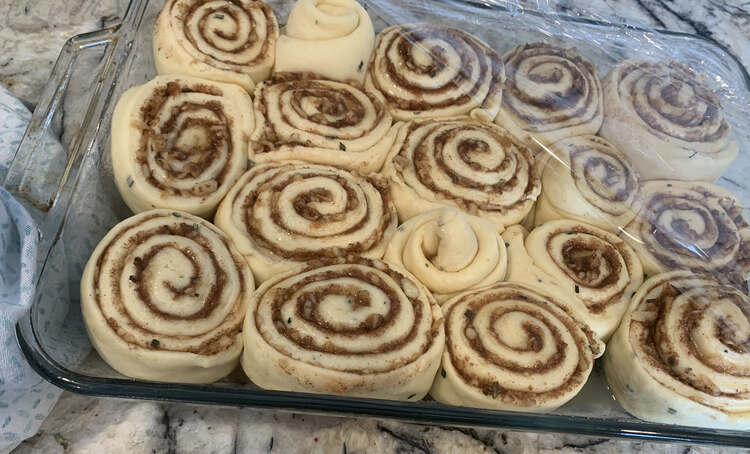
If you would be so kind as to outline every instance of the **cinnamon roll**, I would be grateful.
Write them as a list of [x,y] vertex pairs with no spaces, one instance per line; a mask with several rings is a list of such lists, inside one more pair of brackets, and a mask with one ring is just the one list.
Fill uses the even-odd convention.
[[711,183],[668,180],[649,181],[642,185],[643,202],[638,215],[626,228],[623,236],[637,252],[647,275],[680,269],[708,272],[723,282],[747,289],[746,282],[750,273],[750,229],[743,215],[743,208],[735,197],[728,191]]
[[499,109],[505,75],[502,59],[482,41],[470,34],[458,29],[431,24],[410,24],[388,27],[379,34],[365,81],[365,87],[385,104],[396,119],[407,120],[425,117],[446,117],[469,114],[486,121],[492,121]]
[[258,86],[255,92],[256,128],[252,136],[252,145],[256,161],[263,162],[286,160],[297,160],[340,167],[367,173],[379,171],[399,129],[392,126],[392,118],[379,101],[354,86],[332,81],[299,79],[271,84],[265,83]]
[[600,134],[629,156],[644,180],[667,179],[714,181],[720,177],[739,153],[736,143],[729,141],[730,129],[721,107],[718,96],[706,86],[702,78],[686,67],[676,62],[662,63],[652,63],[634,60],[626,60],[615,67],[603,81],[605,115]]
[[312,73],[322,78],[362,84],[375,39],[373,24],[366,10],[356,0],[297,0],[289,15],[283,34],[279,39],[277,48],[275,73]]
[[569,313],[554,295],[517,282],[501,282],[490,287],[466,292],[448,301],[443,307],[445,322],[446,345],[441,366],[429,394],[436,400],[447,404],[528,412],[545,412],[554,410],[575,396],[584,385],[592,369],[595,360],[604,351],[604,344],[594,336],[588,328]]
[[352,256],[329,261],[310,262],[304,268],[267,281],[254,293],[245,321],[243,332],[245,347],[241,362],[244,370],[253,382],[262,388],[279,390],[321,393],[399,400],[419,401],[427,392],[438,368],[444,344],[444,328],[440,309],[426,290],[413,277],[382,261]]
[[618,402],[630,413],[639,418],[660,423],[742,430],[746,430],[750,424],[750,298],[732,287],[723,285],[707,276],[687,271],[675,271],[654,276],[647,280],[634,296],[629,311],[607,347],[604,364],[606,378]]
[[253,277],[247,263],[221,231],[203,219],[184,212],[164,210],[153,210],[130,217],[118,224],[100,241],[85,267],[81,281],[81,302],[83,316],[92,344],[103,359],[117,371],[129,377],[166,382],[209,383],[224,377],[237,366],[242,348],[241,327],[254,287]]
[[579,135],[596,134],[602,123],[603,116],[601,83],[596,68],[592,63],[580,56],[574,48],[562,48],[542,43],[532,43],[519,46],[504,56],[506,79],[500,112],[494,121],[507,128],[521,139],[545,146],[562,139]]
[[445,208],[428,212],[410,219],[400,226],[386,249],[384,260],[402,266],[410,272],[433,293],[438,302],[444,301],[459,292],[495,283],[503,279],[506,273],[507,257],[503,240],[492,224],[480,218],[466,214],[454,208]]
[[254,125],[253,112],[247,109],[251,102],[249,95],[239,87],[186,76],[158,76],[145,84],[131,88],[122,95],[113,113],[111,135],[111,156],[115,182],[126,204],[136,213],[155,208],[165,208],[185,211],[204,217],[212,216],[217,206],[232,185],[247,168],[248,153],[247,142]]
[[626,226],[636,215],[639,196],[639,175],[626,156],[604,139],[591,135],[583,135],[564,139],[550,146],[550,154],[540,166],[542,170],[542,192],[536,204],[534,223],[539,225],[551,220],[564,218],[582,221],[613,232],[618,232],[620,228]]
[[231,237],[252,268],[257,282],[263,282],[273,276],[298,267],[304,262],[315,259],[353,254],[376,258],[383,256],[387,243],[396,229],[397,217],[387,186],[378,176],[363,176],[333,167],[300,163],[259,164],[246,173],[231,190],[218,209],[215,224]]
[[383,173],[390,179],[395,204],[402,221],[434,209],[445,207],[455,207],[490,221],[501,231],[507,226],[520,222],[531,210],[540,190],[540,180],[531,151],[504,129],[493,124],[474,120],[467,117],[457,117],[446,119],[430,119],[410,122],[401,128],[383,169]]
[[616,329],[626,309],[632,295],[639,287],[643,281],[643,269],[636,253],[627,243],[614,234],[582,222],[570,220],[559,220],[548,222],[534,229],[525,240],[525,248],[534,265],[547,273],[555,280],[551,282],[557,289],[555,294],[564,293],[583,302],[587,312],[585,320],[594,332],[602,339],[606,341]]
[[186,75],[239,85],[247,91],[252,91],[254,85],[268,78],[274,64],[275,50],[279,34],[278,23],[270,7],[262,1],[252,0],[167,0],[155,23],[153,37],[154,60],[157,73]]

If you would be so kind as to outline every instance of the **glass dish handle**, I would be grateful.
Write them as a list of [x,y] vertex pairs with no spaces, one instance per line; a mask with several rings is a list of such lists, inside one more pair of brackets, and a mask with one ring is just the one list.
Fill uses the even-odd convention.
[[[101,156],[87,156],[95,151],[95,145],[109,105],[113,100],[119,73],[126,67],[133,41],[133,34],[143,16],[145,1],[131,0],[125,15],[127,23],[71,37],[64,45],[26,131],[10,164],[3,186],[27,208],[37,223],[40,236],[37,277],[41,274],[47,257],[60,232],[84,166],[97,165]],[[81,84],[79,78],[85,78],[85,84]],[[76,106],[65,111],[69,105]]]

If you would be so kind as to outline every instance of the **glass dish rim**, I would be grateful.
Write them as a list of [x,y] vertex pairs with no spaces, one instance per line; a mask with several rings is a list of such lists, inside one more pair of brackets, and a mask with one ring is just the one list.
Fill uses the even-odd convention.
[[[385,418],[434,425],[464,426],[514,430],[567,433],[594,436],[619,437],[663,441],[693,443],[717,443],[750,447],[750,432],[659,424],[645,421],[581,416],[511,412],[461,407],[369,399],[255,389],[237,389],[207,385],[169,384],[128,379],[95,377],[74,372],[61,365],[45,352],[33,326],[29,312],[16,325],[17,338],[22,351],[32,367],[42,378],[67,391],[92,396],[141,399],[227,406],[241,406],[331,415]],[[143,11],[150,0],[131,0],[120,25],[75,36],[67,41],[58,59],[59,64],[67,50],[108,43],[115,45],[113,53],[131,43],[118,41],[124,34],[139,29]],[[713,39],[686,32],[656,29],[621,23],[614,23],[580,16],[554,15],[559,19],[570,22],[638,32],[653,33],[702,41],[726,54],[741,72],[746,88],[750,92],[750,75],[741,61],[724,46]],[[492,0],[432,0],[443,3],[510,12],[508,8]],[[87,116],[81,129],[96,128],[93,138],[97,137],[102,118],[92,124]],[[54,111],[55,105],[38,105],[46,118]],[[544,12],[523,9],[523,14],[542,17],[548,16]],[[111,94],[115,84],[105,88],[104,95]],[[54,92],[63,91],[68,87],[57,85]],[[58,236],[63,226],[65,215],[57,228]],[[50,81],[50,85],[56,76],[54,69]],[[81,155],[76,148],[71,154]],[[101,72],[113,72],[111,67]],[[90,103],[99,102],[95,96]],[[42,266],[46,265],[46,259],[42,259]]]

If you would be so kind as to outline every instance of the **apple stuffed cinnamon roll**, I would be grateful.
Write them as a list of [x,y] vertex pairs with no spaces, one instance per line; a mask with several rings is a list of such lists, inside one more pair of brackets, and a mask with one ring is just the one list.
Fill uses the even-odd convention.
[[536,204],[534,221],[535,225],[562,218],[582,221],[613,232],[617,232],[635,217],[638,209],[640,183],[638,173],[627,157],[608,142],[600,137],[591,135],[583,135],[560,140],[549,147],[549,156],[537,156],[538,160],[545,160],[540,164],[542,175],[542,192]]
[[597,133],[602,123],[603,115],[601,83],[595,66],[578,54],[575,49],[558,47],[543,43],[531,43],[519,46],[504,56],[506,80],[502,101],[502,106],[495,122],[507,128],[521,139],[545,146],[567,137]]
[[398,127],[392,128],[392,119],[382,104],[371,95],[351,85],[333,81],[298,79],[259,85],[255,92],[256,129],[252,136],[252,148],[257,162],[265,162],[287,160],[299,160],[314,163],[331,165],[367,173],[379,171],[394,140]]
[[242,323],[254,286],[253,276],[245,260],[221,231],[203,219],[184,212],[165,210],[153,210],[130,217],[118,224],[100,241],[85,267],[81,281],[81,300],[83,316],[92,344],[103,359],[118,372],[133,378],[168,382],[207,383],[215,381],[228,374],[237,366],[242,348]]
[[528,412],[543,412],[552,411],[574,397],[585,384],[594,364],[594,359],[602,354],[604,346],[585,325],[579,322],[554,295],[518,282],[502,282],[492,286],[463,293],[444,304],[446,345],[440,370],[429,393],[435,400],[453,405]]
[[442,302],[459,292],[495,283],[506,277],[507,257],[504,242],[497,230],[492,224],[480,218],[466,214],[454,208],[445,208],[428,212],[410,219],[398,227],[385,252],[384,260],[400,265],[410,272],[433,293],[438,302]]
[[383,169],[383,174],[389,178],[396,207],[402,221],[437,208],[453,207],[490,221],[500,232],[507,226],[520,222],[531,210],[540,190],[540,182],[534,158],[528,148],[499,126],[465,117],[457,117],[446,119],[430,119],[409,122],[401,129]]
[[623,237],[637,251],[647,275],[681,269],[707,272],[722,281],[746,290],[746,282],[750,274],[750,228],[743,215],[744,208],[730,192],[711,183],[668,180],[648,181],[642,185],[643,201],[638,215],[626,228]]
[[459,115],[471,115],[490,122],[498,113],[505,76],[502,59],[482,41],[468,33],[458,29],[431,24],[410,24],[389,27],[379,34],[365,81],[366,89],[377,96],[386,105],[393,116],[400,121],[426,117],[449,117]]
[[606,378],[618,402],[629,412],[639,418],[660,423],[744,430],[750,425],[750,299],[735,288],[723,285],[706,275],[687,271],[674,271],[654,276],[647,280],[634,296],[628,313],[607,347],[604,364]]
[[112,166],[117,187],[126,204],[136,213],[155,208],[164,208],[185,211],[204,217],[212,216],[217,206],[229,189],[246,169],[248,160],[247,136],[253,130],[254,120],[252,111],[248,110],[251,100],[248,94],[238,86],[183,76],[158,76],[145,84],[134,87],[125,92],[118,102],[112,117],[111,144]]
[[247,91],[251,91],[256,84],[268,78],[274,63],[276,45],[279,35],[279,26],[272,10],[265,2],[254,0],[168,0],[158,16],[154,27],[153,40],[154,62],[158,73],[186,75],[239,85]]
[[248,261],[259,283],[271,277],[298,267],[306,261],[328,257],[332,258],[353,254],[374,258],[381,258],[396,228],[397,218],[388,187],[379,176],[366,176],[329,166],[287,162],[275,164],[259,164],[247,172],[231,190],[219,208],[215,220],[216,225],[228,234]]
[[295,73],[312,74],[320,78],[362,84],[375,40],[374,27],[367,12],[356,0],[297,0],[289,15],[283,34],[279,39],[276,54],[275,74],[282,76]]
[[729,140],[730,128],[717,95],[706,86],[704,79],[688,68],[676,62],[662,63],[652,63],[634,60],[626,60],[615,67],[604,80],[604,120],[600,134],[628,156],[645,180],[664,179],[714,181],[720,177],[738,155],[737,144]]
[[241,363],[249,378],[260,387],[268,389],[321,393],[399,400],[420,400],[428,391],[439,365],[444,343],[443,321],[440,309],[426,290],[409,274],[379,260],[352,256],[308,263],[304,268],[268,280],[254,293],[245,321],[243,332],[245,348]]

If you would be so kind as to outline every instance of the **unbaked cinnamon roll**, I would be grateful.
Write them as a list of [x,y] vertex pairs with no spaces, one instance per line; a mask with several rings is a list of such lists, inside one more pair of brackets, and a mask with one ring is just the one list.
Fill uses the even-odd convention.
[[445,321],[446,345],[440,370],[429,393],[437,401],[449,404],[484,408],[530,412],[545,412],[554,410],[575,396],[584,385],[592,369],[595,358],[601,355],[605,347],[587,327],[570,314],[554,295],[520,283],[502,282],[490,287],[466,292],[448,301],[443,307]]
[[112,116],[111,145],[112,165],[116,184],[126,204],[136,213],[155,208],[165,208],[185,211],[204,217],[212,216],[217,206],[232,185],[247,168],[248,154],[247,140],[254,125],[253,112],[247,108],[251,102],[249,95],[238,86],[183,76],[158,76],[145,84],[134,87],[125,92],[119,100]]
[[521,139],[545,146],[564,138],[597,133],[602,123],[603,116],[601,83],[595,65],[580,56],[574,48],[562,48],[542,43],[532,43],[519,46],[504,56],[506,76],[501,108],[495,122],[507,128]]
[[410,219],[398,227],[385,252],[384,260],[404,267],[432,292],[438,302],[442,302],[459,292],[492,284],[505,278],[507,263],[505,245],[495,226],[480,218],[466,214],[454,208],[445,208],[428,212]]
[[252,136],[252,146],[257,162],[288,160],[297,160],[340,167],[367,173],[379,171],[398,131],[398,127],[391,128],[392,120],[390,115],[379,101],[354,86],[332,81],[299,79],[275,83],[265,83],[258,86],[255,92],[256,128]]
[[408,120],[425,117],[447,117],[459,115],[471,115],[486,121],[492,121],[498,111],[502,94],[502,85],[505,79],[502,59],[482,41],[470,34],[458,29],[431,24],[411,24],[388,27],[379,34],[365,81],[365,88],[380,98],[397,120]]
[[382,171],[390,180],[395,204],[402,221],[434,209],[446,207],[454,207],[492,222],[500,232],[507,226],[520,222],[531,210],[540,190],[540,182],[534,159],[530,150],[507,131],[496,125],[464,117],[412,121],[402,127]]
[[280,32],[277,21],[270,7],[262,1],[252,0],[167,0],[156,20],[153,36],[154,62],[158,73],[186,75],[239,85],[248,91],[252,91],[254,85],[268,78],[274,63],[276,43]]
[[550,156],[546,156],[542,165],[542,192],[536,204],[534,224],[539,225],[551,220],[566,218],[585,222],[616,233],[636,216],[639,197],[639,178],[638,173],[627,157],[608,142],[600,137],[591,135],[584,135],[563,139],[550,146]]
[[443,321],[440,309],[426,290],[412,276],[382,261],[351,256],[331,261],[309,262],[305,268],[266,281],[254,294],[245,321],[243,332],[245,348],[241,363],[249,378],[261,388],[413,401],[420,400],[428,391],[439,365],[444,343]]
[[750,426],[750,298],[732,287],[723,285],[707,276],[687,271],[675,271],[654,276],[647,280],[634,296],[629,311],[607,347],[604,364],[606,378],[618,402],[629,412],[638,418],[661,423],[743,430]]
[[164,210],[152,210],[129,218],[116,225],[99,243],[88,261],[81,279],[81,300],[83,316],[92,344],[103,359],[117,371],[130,377],[158,381],[192,383],[209,383],[224,377],[237,366],[242,348],[241,327],[254,287],[253,276],[245,260],[221,231],[203,219],[184,212]]
[[373,24],[366,10],[356,0],[297,0],[289,15],[283,34],[279,39],[276,54],[275,74],[302,73],[316,74],[320,78],[362,84],[375,39]]
[[[524,247],[534,265],[548,274],[555,294],[563,293],[582,302],[587,313],[582,318],[601,339],[606,341],[616,329],[627,307],[631,297],[643,281],[643,269],[636,253],[626,242],[614,234],[583,222],[570,220],[549,221],[536,228],[526,237]],[[535,277],[531,272],[526,280],[516,274],[525,272],[523,268],[511,271],[515,279],[533,284]],[[515,260],[510,263],[511,267],[518,265]]]
[[626,60],[615,67],[603,81],[605,115],[600,135],[608,140],[627,155],[645,180],[660,179],[671,179],[713,181],[719,178],[738,155],[737,144],[729,141],[730,128],[724,115],[718,98],[695,72],[676,62],[662,63],[651,63],[634,60]]
[[738,200],[728,191],[711,183],[668,180],[654,180],[642,185],[643,202],[638,215],[627,227],[622,237],[636,250],[648,275],[667,271],[683,269],[708,272],[723,282],[730,283],[742,289],[747,289],[746,282],[750,273],[750,228],[743,216],[743,208]]
[[300,163],[258,164],[242,176],[219,207],[215,220],[216,225],[228,234],[248,261],[259,283],[276,275],[298,267],[306,261],[327,257],[336,258],[350,253],[378,259],[383,256],[387,243],[396,229],[397,217],[386,183],[378,176],[364,176],[333,167]]

